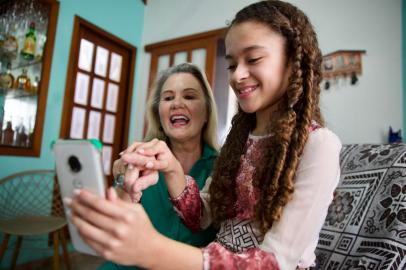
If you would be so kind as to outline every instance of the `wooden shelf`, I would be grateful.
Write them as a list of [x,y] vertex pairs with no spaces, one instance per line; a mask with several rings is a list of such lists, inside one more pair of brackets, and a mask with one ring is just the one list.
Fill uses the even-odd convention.
[[29,97],[33,98],[38,96],[38,93],[36,92],[29,92],[25,90],[21,89],[7,88],[9,89],[1,88],[0,89],[0,96],[4,96],[7,99],[20,98],[24,98]]

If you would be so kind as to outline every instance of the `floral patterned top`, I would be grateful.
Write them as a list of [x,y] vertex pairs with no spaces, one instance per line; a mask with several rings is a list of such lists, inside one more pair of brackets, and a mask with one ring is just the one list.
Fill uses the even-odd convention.
[[[306,268],[314,265],[315,258],[314,251],[317,244],[318,235],[326,216],[329,205],[333,197],[333,192],[338,183],[339,177],[339,156],[341,144],[337,136],[326,128],[312,128],[316,130],[311,132],[305,146],[297,172],[294,185],[295,191],[292,198],[285,207],[279,221],[275,222],[271,229],[263,236],[253,218],[255,205],[259,196],[259,190],[254,189],[252,182],[256,163],[260,162],[263,149],[261,145],[265,136],[248,136],[246,152],[241,156],[241,161],[236,180],[237,197],[236,208],[236,216],[223,222],[214,242],[203,249],[204,269],[284,269]],[[211,178],[207,180],[206,185],[200,192],[192,177],[186,175],[186,187],[180,196],[172,200],[175,209],[185,224],[192,230],[197,231],[208,226],[211,222],[211,216],[209,204],[210,197],[208,192]]]

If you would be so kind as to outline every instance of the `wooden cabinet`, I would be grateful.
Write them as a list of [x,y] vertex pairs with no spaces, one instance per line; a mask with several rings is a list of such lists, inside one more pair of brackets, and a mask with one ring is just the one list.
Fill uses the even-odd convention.
[[0,128],[0,155],[40,156],[40,155],[49,79],[59,4],[56,0],[5,0],[0,2]]

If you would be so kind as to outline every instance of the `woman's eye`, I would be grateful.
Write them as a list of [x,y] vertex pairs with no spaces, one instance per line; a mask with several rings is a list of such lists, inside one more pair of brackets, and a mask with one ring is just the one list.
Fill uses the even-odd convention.
[[189,100],[195,99],[195,97],[191,95],[187,95],[183,97],[186,99]]
[[161,99],[164,101],[169,101],[173,99],[173,97],[171,96],[165,96]]

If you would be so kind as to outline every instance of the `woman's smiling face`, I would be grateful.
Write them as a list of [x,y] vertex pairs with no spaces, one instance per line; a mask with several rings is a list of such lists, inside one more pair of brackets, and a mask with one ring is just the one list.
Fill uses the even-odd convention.
[[201,86],[199,82],[192,74],[186,73],[177,73],[170,76],[163,85],[160,97],[159,108],[159,113],[161,124],[165,133],[171,141],[172,140],[183,142],[198,138],[200,143],[203,127],[207,120],[207,113],[205,97]]

